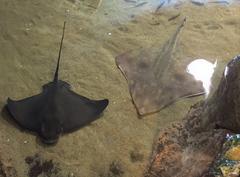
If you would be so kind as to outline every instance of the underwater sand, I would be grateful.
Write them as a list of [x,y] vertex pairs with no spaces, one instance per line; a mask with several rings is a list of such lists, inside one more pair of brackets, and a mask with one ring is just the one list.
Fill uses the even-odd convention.
[[[21,99],[39,93],[42,85],[52,80],[57,57],[63,22],[67,18],[67,23],[60,69],[60,79],[69,82],[75,92],[93,99],[109,98],[110,103],[102,118],[83,128],[73,133],[62,136],[55,146],[45,146],[40,143],[36,136],[28,132],[23,131],[7,120],[0,116],[0,158],[2,162],[16,169],[17,176],[21,177],[28,176],[29,166],[25,161],[26,157],[32,157],[37,154],[47,161],[51,160],[58,169],[55,176],[62,177],[74,176],[79,177],[111,177],[115,176],[130,177],[141,177],[150,157],[154,140],[160,129],[175,121],[181,120],[191,105],[204,97],[184,99],[157,113],[143,118],[139,118],[130,96],[126,80],[115,64],[115,56],[130,49],[135,49],[141,46],[149,46],[156,42],[166,41],[175,29],[182,18],[187,17],[187,21],[179,39],[176,51],[177,57],[183,58],[188,57],[196,58],[217,59],[219,66],[214,80],[216,84],[226,63],[240,52],[240,10],[239,1],[229,6],[213,4],[205,6],[198,6],[191,3],[181,3],[177,6],[161,9],[157,13],[153,13],[159,4],[152,9],[148,4],[134,8],[132,4],[119,0],[102,2],[97,10],[87,5],[87,1],[70,0],[58,1],[47,1],[27,0],[23,1],[7,0],[0,0],[0,104],[1,108],[6,104],[6,98]],[[168,19],[180,13],[180,17],[170,21]]]

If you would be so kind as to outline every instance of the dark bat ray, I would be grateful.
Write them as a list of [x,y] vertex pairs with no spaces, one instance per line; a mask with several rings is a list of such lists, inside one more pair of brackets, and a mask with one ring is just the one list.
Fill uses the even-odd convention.
[[154,45],[149,48],[141,48],[136,50],[132,50],[122,54],[116,57],[116,63],[124,75],[128,82],[129,88],[132,98],[137,110],[140,115],[144,115],[156,112],[169,105],[177,100],[182,97],[187,97],[204,94],[204,90],[201,82],[196,81],[193,76],[186,72],[187,64],[190,63],[189,59],[184,59],[183,61],[179,61],[173,58],[172,54],[175,47],[178,36],[185,23],[186,19],[185,18],[171,38],[163,45]]
[[62,47],[64,36],[65,26],[66,22],[64,22],[63,31],[60,47],[56,69],[53,81],[43,85],[43,90],[40,94],[27,98],[18,101],[14,101],[8,98],[7,103],[7,108],[13,118],[18,124],[24,128],[37,133],[41,138],[43,142],[47,144],[51,144],[56,143],[61,133],[66,133],[74,131],[95,120],[99,118],[101,114],[108,104],[108,99],[100,100],[91,100],[87,98],[77,94],[70,90],[70,84],[64,81],[58,79],[58,75],[59,65]]

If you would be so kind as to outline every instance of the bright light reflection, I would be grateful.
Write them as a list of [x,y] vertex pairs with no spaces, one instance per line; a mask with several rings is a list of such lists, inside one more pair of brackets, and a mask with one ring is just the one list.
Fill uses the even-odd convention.
[[217,64],[217,59],[214,64],[204,59],[197,59],[193,61],[187,66],[187,67],[186,71],[190,74],[194,76],[194,77],[197,81],[201,81],[203,85],[204,89],[206,93],[206,97],[208,96],[210,89],[211,83],[211,79],[214,72],[214,70]]
[[224,72],[225,79],[228,73],[228,69],[229,70],[228,66],[226,66]]

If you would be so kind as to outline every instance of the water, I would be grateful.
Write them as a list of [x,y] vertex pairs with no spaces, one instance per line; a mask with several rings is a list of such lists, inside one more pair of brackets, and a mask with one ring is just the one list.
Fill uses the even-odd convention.
[[[76,132],[62,136],[57,145],[49,147],[41,144],[35,135],[21,130],[5,119],[0,118],[0,160],[6,165],[14,168],[19,177],[28,176],[30,169],[38,162],[42,165],[40,169],[43,176],[47,174],[54,175],[49,169],[56,172],[55,176],[98,177],[120,176],[125,177],[137,177],[142,176],[151,154],[153,141],[157,138],[158,132],[171,123],[182,119],[192,104],[205,97],[182,100],[158,113],[139,119],[130,97],[126,80],[116,66],[114,57],[119,54],[128,50],[144,46],[149,46],[157,42],[164,42],[174,30],[180,19],[187,17],[187,22],[179,41],[179,46],[176,50],[177,56],[181,58],[188,57],[218,60],[217,72],[213,78],[216,83],[221,76],[225,64],[234,56],[239,54],[240,28],[240,9],[238,0],[226,5],[212,3],[203,5],[199,5],[189,2],[178,1],[164,4],[160,9],[156,10],[162,2],[158,1],[150,1],[141,5],[145,1],[127,2],[123,0],[113,1],[102,1],[97,9],[89,6],[87,0],[83,1],[47,1],[27,0],[23,1],[1,0],[0,11],[0,98],[1,108],[6,102],[7,97],[21,99],[39,93],[42,85],[50,81],[54,72],[62,29],[63,20],[67,20],[67,25],[59,77],[69,82],[75,92],[93,99],[109,98],[110,104],[102,118]],[[33,159],[33,163],[26,163],[26,157]],[[44,163],[48,168],[44,170]]]

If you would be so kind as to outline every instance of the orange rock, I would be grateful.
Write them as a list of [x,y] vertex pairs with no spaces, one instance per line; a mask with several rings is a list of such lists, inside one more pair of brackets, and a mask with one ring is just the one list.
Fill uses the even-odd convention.
[[225,153],[225,157],[230,160],[240,160],[240,145],[237,146],[230,149]]

